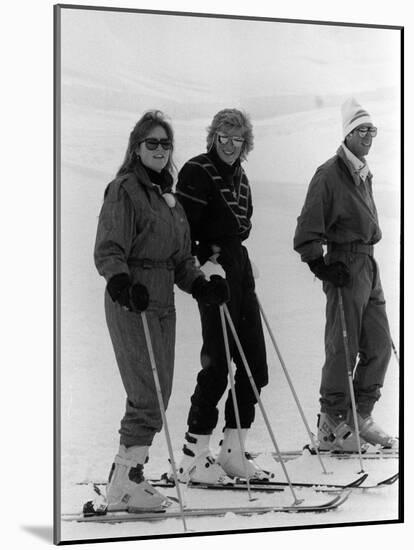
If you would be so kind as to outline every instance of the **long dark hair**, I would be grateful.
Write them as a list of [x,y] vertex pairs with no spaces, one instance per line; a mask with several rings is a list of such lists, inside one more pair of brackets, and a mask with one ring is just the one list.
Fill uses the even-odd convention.
[[172,147],[170,151],[169,159],[165,169],[173,176],[174,172],[176,169],[172,159],[172,156],[174,144],[174,136],[172,126],[166,119],[165,115],[160,110],[152,110],[145,113],[136,124],[130,134],[128,145],[124,159],[117,173],[117,176],[123,175],[127,173],[133,172],[135,167],[139,160],[136,154],[136,150],[141,142],[146,139],[151,130],[155,127],[160,126],[165,130],[168,138],[172,142]]

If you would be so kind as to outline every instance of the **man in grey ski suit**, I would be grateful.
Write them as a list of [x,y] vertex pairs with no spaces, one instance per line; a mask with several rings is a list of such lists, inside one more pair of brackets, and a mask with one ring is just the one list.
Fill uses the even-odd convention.
[[[382,237],[372,190],[372,175],[365,160],[377,132],[368,113],[353,99],[349,99],[342,106],[344,140],[334,156],[318,168],[309,186],[304,206],[299,217],[294,238],[294,248],[316,276],[323,281],[323,289],[326,295],[325,359],[320,389],[321,412],[318,422],[318,437],[321,450],[336,450],[357,451],[357,441],[351,408],[351,399],[342,326],[340,316],[338,287],[342,295],[352,369],[356,364],[353,380],[359,430],[362,441],[387,447],[396,444],[396,440],[384,432],[373,420],[371,414],[383,384],[391,352],[391,339],[378,265],[374,258],[374,246]],[[327,253],[324,257],[323,245],[327,245]]]

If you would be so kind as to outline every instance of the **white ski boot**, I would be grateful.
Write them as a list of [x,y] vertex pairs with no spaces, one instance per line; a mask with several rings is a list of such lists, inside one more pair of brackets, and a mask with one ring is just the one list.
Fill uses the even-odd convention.
[[[271,472],[264,470],[257,465],[249,454],[246,452],[244,458],[240,445],[238,430],[226,428],[224,431],[224,435],[221,446],[217,461],[221,466],[227,475],[234,477],[246,478],[246,476],[253,481],[268,481],[275,476]],[[243,447],[247,437],[248,429],[241,429],[241,435]]]
[[373,445],[378,445],[385,449],[393,449],[398,450],[399,446],[399,442],[398,438],[388,435],[373,419],[371,415],[363,417],[358,412],[357,416],[359,431],[360,435],[369,443]]
[[230,484],[234,481],[229,478],[219,464],[215,460],[209,447],[210,435],[193,434],[188,432],[185,435],[185,443],[183,447],[183,456],[177,468],[177,476],[179,481],[186,483],[190,481],[196,483],[223,484]]
[[[357,436],[354,430],[347,422],[345,417],[340,414],[334,416],[330,415],[325,412],[321,412],[318,416],[318,432],[319,450],[324,451],[349,452],[349,453],[358,452]],[[366,447],[366,441],[360,436],[360,443],[362,449]]]
[[129,512],[141,511],[161,511],[168,507],[171,503],[169,499],[157,491],[143,476],[143,467],[148,455],[148,446],[135,446],[127,448],[120,444],[119,453],[116,455],[110,472],[106,495],[108,510],[112,511],[125,510]]

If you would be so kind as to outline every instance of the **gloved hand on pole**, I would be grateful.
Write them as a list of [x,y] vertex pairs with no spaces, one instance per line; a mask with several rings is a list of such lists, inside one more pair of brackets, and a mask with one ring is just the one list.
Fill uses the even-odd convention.
[[122,273],[114,276],[107,282],[107,290],[113,301],[119,303],[126,311],[140,312],[144,311],[148,308],[149,302],[149,295],[146,286],[139,283],[131,284],[129,276],[127,273]]
[[349,268],[342,261],[337,261],[330,264],[326,264],[322,256],[314,260],[307,262],[310,269],[316,276],[319,280],[331,282],[336,287],[342,287],[348,285],[351,279]]
[[192,288],[192,296],[199,302],[205,305],[221,305],[230,300],[230,290],[227,281],[223,278],[217,275],[211,275],[209,282],[203,277],[198,277],[194,282]]

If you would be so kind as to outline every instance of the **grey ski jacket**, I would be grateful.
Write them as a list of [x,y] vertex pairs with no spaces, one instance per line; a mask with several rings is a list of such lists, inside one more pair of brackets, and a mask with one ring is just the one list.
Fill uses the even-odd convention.
[[323,245],[329,243],[350,243],[355,242],[373,245],[379,241],[382,236],[372,192],[372,173],[368,175],[365,182],[361,181],[359,176],[347,159],[341,146],[335,155],[318,168],[310,183],[304,205],[298,220],[294,238],[294,249],[300,254],[302,261],[308,262],[323,255]]
[[203,275],[195,264],[191,251],[190,231],[184,211],[178,200],[173,208],[167,205],[158,186],[152,184],[146,172],[141,166],[135,172],[117,178],[108,185],[99,218],[94,254],[95,263],[98,271],[107,281],[116,274],[129,273],[132,283],[139,282],[147,287],[150,298],[149,308],[174,306],[173,285],[177,284],[180,289],[189,293],[195,279]]

